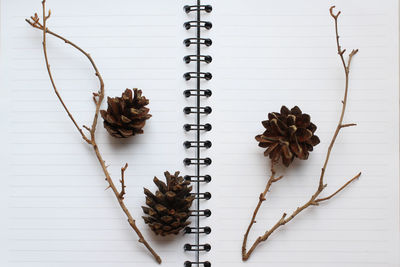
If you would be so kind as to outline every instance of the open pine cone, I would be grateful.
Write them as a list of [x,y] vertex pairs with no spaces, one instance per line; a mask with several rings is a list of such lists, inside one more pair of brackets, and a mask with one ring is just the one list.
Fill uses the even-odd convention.
[[104,120],[104,126],[109,133],[114,137],[119,138],[126,138],[134,135],[143,133],[143,128],[147,119],[151,117],[149,113],[149,108],[145,107],[150,101],[143,96],[142,95],[142,91],[134,88],[134,97],[131,89],[126,89],[122,96],[113,98],[109,97],[107,101],[108,105],[107,111],[103,110],[100,111],[101,115]]
[[192,187],[189,181],[187,181],[177,172],[173,175],[166,171],[164,174],[166,178],[166,184],[155,177],[153,180],[159,190],[156,191],[155,195],[145,188],[143,189],[146,196],[146,203],[147,207],[142,206],[143,212],[149,216],[143,216],[145,223],[149,225],[152,230],[158,235],[164,236],[172,234],[177,234],[185,227],[191,223],[187,220],[190,215],[189,209],[195,197],[190,194]]
[[313,147],[320,143],[319,137],[313,134],[317,128],[314,124],[310,122],[310,115],[302,113],[299,107],[295,106],[290,111],[286,106],[282,106],[280,113],[276,112],[270,113],[268,115],[268,120],[261,122],[266,129],[264,133],[255,137],[259,144],[259,146],[267,149],[264,153],[265,156],[269,156],[273,162],[278,162],[280,158],[282,158],[282,162],[286,167],[290,165],[295,157],[304,160],[308,159],[309,151],[313,151]]

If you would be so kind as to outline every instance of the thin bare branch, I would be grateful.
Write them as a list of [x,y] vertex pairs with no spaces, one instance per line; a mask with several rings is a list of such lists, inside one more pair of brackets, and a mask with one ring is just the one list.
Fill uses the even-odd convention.
[[276,182],[282,179],[284,176],[283,175],[276,178],[273,179],[272,182]]
[[64,102],[56,86],[51,70],[49,62],[47,53],[46,38],[46,31],[43,29],[47,29],[46,25],[48,18],[49,20],[50,15],[46,16],[45,15],[45,1],[42,1],[43,15],[43,24],[44,25],[40,24],[38,15],[35,12],[35,16],[31,17],[33,21],[34,22],[31,22],[29,20],[25,20],[34,27],[38,29],[42,29],[43,31],[43,41],[42,43],[45,61],[49,77],[55,93],[57,96],[64,109],[76,128],[86,142],[90,144],[91,140],[85,135],[83,131],[78,125],[73,116]]
[[254,223],[256,223],[256,218],[259,210],[262,204],[266,199],[265,197],[269,191],[270,188],[273,183],[278,181],[284,177],[282,176],[278,176],[280,177],[275,178],[276,171],[274,169],[274,163],[275,162],[271,161],[271,175],[264,190],[259,196],[259,200],[255,209],[252,216],[251,220],[245,233],[242,245],[242,256],[245,257],[247,248],[246,249],[247,245],[248,236]]
[[[40,23],[39,18],[37,14],[31,17],[31,20],[27,19],[26,20],[32,27],[43,31],[43,42],[42,42],[45,61],[49,77],[55,93],[73,123],[84,140],[93,147],[94,151],[108,182],[108,186],[106,189],[111,188],[118,201],[121,208],[126,215],[129,223],[139,238],[139,242],[143,244],[150,252],[158,263],[161,263],[161,259],[158,255],[147,242],[136,225],[135,221],[130,213],[123,200],[123,195],[125,194],[124,173],[127,167],[127,163],[121,170],[122,174],[121,180],[122,188],[121,192],[118,191],[107,169],[107,167],[97,145],[95,135],[98,118],[101,104],[104,98],[104,83],[101,75],[91,55],[74,43],[63,37],[51,31],[47,27],[47,21],[51,15],[50,10],[46,16],[46,5],[45,7],[46,0],[42,0],[43,24]],[[52,35],[62,40],[84,54],[90,62],[95,72],[95,76],[98,78],[100,86],[98,93],[93,93],[93,99],[96,106],[92,124],[91,127],[83,126],[84,129],[88,130],[90,134],[90,139],[86,136],[78,125],[73,116],[68,109],[61,96],[59,93],[52,74],[47,53],[46,34]]]
[[84,125],[82,127],[88,131],[91,132],[91,130],[88,126]]
[[337,194],[345,188],[351,183],[357,179],[361,176],[361,172],[359,173],[351,179],[348,181],[341,187],[335,192],[329,196],[324,198],[320,198],[315,200],[316,203],[328,200],[335,196]]
[[349,124],[344,124],[340,125],[341,128],[352,127],[353,126],[357,126],[357,124],[353,123]]

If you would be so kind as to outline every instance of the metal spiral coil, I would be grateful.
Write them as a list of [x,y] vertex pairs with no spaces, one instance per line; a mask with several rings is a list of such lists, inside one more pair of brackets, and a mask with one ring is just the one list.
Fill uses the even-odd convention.
[[185,97],[200,96],[208,97],[212,96],[212,91],[209,89],[203,89],[199,90],[193,89],[188,89],[184,91],[184,93]]
[[211,131],[212,127],[212,125],[208,123],[204,124],[199,124],[201,125],[193,124],[185,124],[183,127],[185,131],[201,130],[204,131]]
[[212,178],[210,175],[198,176],[192,176],[186,175],[185,174],[184,179],[191,182],[202,182],[207,183],[211,182]]
[[203,98],[208,98],[212,96],[212,91],[209,89],[201,89],[201,81],[208,81],[213,78],[212,73],[201,71],[201,64],[208,64],[212,63],[212,56],[201,54],[201,48],[212,46],[212,39],[201,37],[202,31],[206,31],[211,29],[213,25],[210,21],[205,21],[201,19],[201,14],[212,12],[212,5],[201,5],[200,0],[196,0],[197,5],[185,5],[183,9],[188,14],[192,12],[196,14],[196,20],[187,21],[183,25],[186,30],[196,32],[196,37],[183,39],[183,45],[188,48],[194,46],[196,49],[196,54],[186,55],[182,60],[187,64],[192,64],[196,66],[195,71],[188,72],[184,73],[183,78],[189,82],[195,79],[196,83],[196,87],[191,89],[186,89],[183,93],[186,98],[195,98],[197,105],[184,107],[183,112],[191,118],[195,116],[195,123],[188,123],[183,126],[184,131],[189,132],[195,132],[197,140],[185,141],[183,144],[186,149],[192,149],[196,151],[196,157],[184,158],[183,162],[185,166],[196,166],[196,173],[193,175],[187,175],[183,178],[196,186],[196,192],[192,193],[195,199],[195,208],[190,211],[190,216],[195,217],[195,226],[186,227],[184,231],[187,234],[193,234],[195,237],[195,244],[184,244],[184,251],[190,251],[195,253],[195,261],[184,261],[184,267],[198,266],[211,267],[210,261],[200,261],[200,252],[207,252],[211,250],[211,244],[201,244],[200,239],[200,235],[207,235],[211,233],[211,227],[207,226],[200,226],[200,217],[206,218],[212,215],[210,209],[200,209],[200,202],[211,198],[211,193],[207,192],[201,192],[200,187],[202,183],[207,183],[211,182],[211,175],[201,175],[202,167],[210,165],[212,162],[211,158],[201,156],[201,149],[210,149],[213,143],[209,140],[201,141],[201,134],[212,130],[212,125],[208,123],[201,123],[202,116],[208,115],[212,112],[212,108],[208,106],[202,106],[201,102]]
[[[187,64],[188,64],[194,61],[198,61],[208,63],[208,64],[212,62],[212,57],[209,55],[200,55],[199,57],[196,55],[186,55],[188,56],[184,56],[183,61]],[[212,40],[211,43],[212,45]]]
[[210,267],[211,267],[211,263],[209,261],[201,262],[193,262],[187,261],[184,263],[184,267],[191,267],[195,265],[199,266]]

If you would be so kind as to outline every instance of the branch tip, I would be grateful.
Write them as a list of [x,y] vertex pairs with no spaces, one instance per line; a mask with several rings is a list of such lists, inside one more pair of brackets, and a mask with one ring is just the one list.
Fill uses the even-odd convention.
[[48,20],[50,18],[51,14],[51,10],[49,8],[48,13],[48,14],[45,18],[45,20]]
[[120,169],[124,171],[128,168],[128,164],[127,162],[124,166],[125,167],[123,167]]
[[350,56],[353,56],[357,54],[359,50],[360,49],[353,49],[351,53],[350,52]]
[[349,124],[342,124],[341,123],[340,128],[344,128],[348,127],[357,126],[357,124],[355,123],[351,123]]
[[323,198],[321,198],[314,201],[316,202],[320,202],[325,201],[330,199],[340,192],[344,189],[354,181],[360,177],[361,176],[361,172],[358,173],[358,174],[348,181],[341,187],[336,191],[332,194],[327,197]]
[[333,13],[333,9],[337,7],[335,6],[331,6],[330,11],[330,15],[336,20],[339,16],[341,13],[341,11],[339,11],[336,15]]

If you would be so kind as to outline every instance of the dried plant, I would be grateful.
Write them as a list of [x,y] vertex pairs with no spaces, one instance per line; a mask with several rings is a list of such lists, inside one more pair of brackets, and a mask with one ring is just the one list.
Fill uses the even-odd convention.
[[336,38],[337,50],[345,72],[345,84],[344,97],[342,101],[342,108],[339,120],[327,151],[325,161],[322,168],[316,191],[306,203],[299,207],[288,217],[286,213],[283,213],[282,217],[273,225],[273,227],[257,238],[249,250],[246,249],[248,236],[251,229],[256,220],[256,217],[262,202],[266,200],[265,197],[272,184],[280,180],[284,176],[275,177],[274,161],[271,161],[271,175],[264,191],[259,197],[259,201],[254,211],[250,223],[244,236],[242,247],[242,260],[245,261],[249,258],[257,246],[262,242],[266,241],[273,232],[282,226],[283,226],[289,222],[304,210],[312,206],[317,206],[322,202],[329,200],[349,185],[355,180],[361,176],[361,172],[360,172],[332,194],[326,197],[320,197],[320,195],[327,185],[324,182],[324,177],[333,146],[334,146],[336,139],[341,129],[357,125],[353,123],[349,124],[344,124],[343,121],[346,109],[348,95],[350,67],[353,57],[357,54],[358,49],[352,51],[346,60],[344,55],[346,51],[345,49],[342,50],[339,40],[338,25],[338,18],[341,13],[340,11],[336,14],[332,13],[335,6],[330,7],[330,14],[334,20]]
[[[135,221],[129,211],[124,202],[125,188],[126,188],[125,184],[124,175],[127,168],[128,164],[121,168],[121,190],[118,190],[113,181],[108,170],[105,162],[99,150],[96,140],[95,134],[101,105],[104,98],[104,84],[103,79],[91,55],[74,43],[47,28],[47,21],[51,15],[51,11],[49,10],[46,16],[46,0],[42,0],[42,7],[43,17],[41,22],[37,13],[29,19],[25,21],[30,24],[33,28],[41,30],[43,33],[43,42],[42,42],[44,57],[48,73],[53,89],[64,109],[85,142],[91,146],[94,151],[108,182],[108,188],[111,188],[120,206],[127,217],[130,225],[136,233],[139,238],[139,242],[143,244],[151,253],[157,262],[161,264],[161,259],[148,243],[138,228]],[[88,131],[89,135],[85,134],[81,127],[77,123],[73,116],[64,102],[56,86],[51,70],[47,53],[46,35],[49,34],[61,40],[70,45],[82,53],[90,62],[95,72],[95,76],[98,78],[100,86],[99,91],[93,94],[93,100],[95,104],[95,111],[93,121],[91,127],[85,126],[82,127]]]

